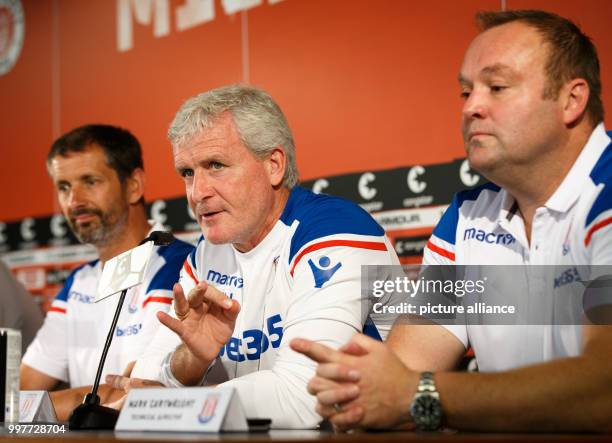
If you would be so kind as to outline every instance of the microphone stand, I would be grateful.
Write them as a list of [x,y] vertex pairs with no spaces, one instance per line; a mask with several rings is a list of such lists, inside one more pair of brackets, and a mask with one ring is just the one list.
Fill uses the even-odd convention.
[[100,398],[97,394],[104,365],[110,346],[127,291],[125,288],[121,293],[120,297],[103,350],[102,355],[97,371],[92,391],[85,396],[83,403],[73,410],[69,419],[69,430],[76,430],[114,429],[117,419],[118,421],[119,411],[115,409],[100,405]]
[[[115,312],[103,349],[102,354],[92,389],[92,391],[85,396],[83,403],[76,407],[71,414],[69,421],[69,430],[113,430],[119,416],[119,411],[115,409],[104,406],[100,404],[100,398],[97,394],[105,362],[128,289],[123,289],[121,293]],[[140,242],[139,246],[149,241],[153,241],[154,245],[165,246],[171,243],[175,239],[171,233],[162,231],[154,231],[146,238]]]

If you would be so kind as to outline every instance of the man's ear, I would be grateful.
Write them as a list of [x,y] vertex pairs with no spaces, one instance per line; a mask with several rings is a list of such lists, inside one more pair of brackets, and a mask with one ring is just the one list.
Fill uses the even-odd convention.
[[137,168],[132,172],[131,176],[126,179],[125,188],[127,199],[129,204],[137,204],[144,195],[145,181],[145,175],[143,169]]
[[572,80],[563,87],[562,94],[562,99],[564,100],[563,115],[564,122],[568,127],[580,121],[586,111],[587,106],[590,94],[590,89],[586,80],[580,78]]
[[287,160],[285,152],[281,147],[275,147],[264,160],[264,164],[270,183],[273,187],[277,187],[282,184],[287,165]]

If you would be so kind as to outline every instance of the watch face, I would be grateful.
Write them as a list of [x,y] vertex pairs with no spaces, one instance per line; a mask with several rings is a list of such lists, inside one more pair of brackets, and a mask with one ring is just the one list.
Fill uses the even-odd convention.
[[440,426],[442,418],[442,410],[440,402],[437,398],[431,395],[419,395],[413,402],[411,406],[411,414],[415,423],[419,429],[428,430],[435,430]]

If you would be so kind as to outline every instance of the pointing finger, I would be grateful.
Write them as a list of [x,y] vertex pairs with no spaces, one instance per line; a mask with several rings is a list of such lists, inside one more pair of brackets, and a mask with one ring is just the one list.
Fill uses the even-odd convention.
[[158,320],[165,326],[174,332],[181,338],[184,332],[184,327],[181,320],[176,319],[172,317],[163,311],[158,311],[157,316]]
[[315,361],[319,363],[338,362],[344,359],[341,353],[329,347],[310,340],[295,338],[290,343],[290,347],[295,351],[303,354]]

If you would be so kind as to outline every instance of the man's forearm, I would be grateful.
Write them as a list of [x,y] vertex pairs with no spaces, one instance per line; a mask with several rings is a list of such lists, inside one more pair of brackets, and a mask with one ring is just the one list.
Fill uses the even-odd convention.
[[[83,400],[86,394],[90,393],[92,386],[85,386],[81,387],[49,392],[58,420],[63,421],[68,421],[71,413]],[[125,394],[125,391],[114,389],[107,385],[100,385],[98,391],[98,395],[100,398],[100,403],[103,404],[115,401]]]
[[612,365],[601,358],[580,357],[564,359],[501,373],[460,373],[456,372],[436,373],[435,378],[446,418],[446,424],[451,428],[488,431],[584,431],[599,432],[612,430]]
[[180,344],[173,353],[170,362],[170,367],[172,374],[182,385],[189,386],[197,385],[202,381],[209,366],[214,360],[204,362],[193,355],[186,345]]

